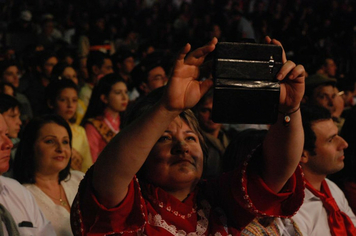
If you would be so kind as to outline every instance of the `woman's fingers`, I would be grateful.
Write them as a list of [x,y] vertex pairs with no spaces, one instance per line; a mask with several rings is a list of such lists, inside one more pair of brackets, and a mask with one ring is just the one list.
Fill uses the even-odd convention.
[[296,64],[292,61],[289,61],[285,62],[280,70],[277,75],[277,79],[281,81],[282,80],[296,67]]
[[204,46],[199,48],[188,54],[188,55],[185,60],[185,64],[198,66],[202,64],[206,56],[215,49],[215,47],[218,41],[217,38],[214,37],[211,41]]
[[298,65],[289,73],[288,78],[291,80],[293,80],[298,78],[305,77],[305,70],[303,65]]
[[178,59],[177,57],[177,61],[183,61],[187,54],[190,50],[191,48],[191,46],[188,42],[183,48],[179,54]]
[[285,52],[283,46],[280,41],[276,40],[277,39],[272,39],[268,36],[266,36],[265,39],[268,44],[273,44],[281,47],[282,49],[282,62],[285,63],[287,62],[287,60]]

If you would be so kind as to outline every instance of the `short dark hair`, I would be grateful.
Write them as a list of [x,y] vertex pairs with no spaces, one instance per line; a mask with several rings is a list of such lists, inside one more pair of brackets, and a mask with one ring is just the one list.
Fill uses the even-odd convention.
[[71,65],[68,64],[63,62],[60,62],[58,63],[53,67],[52,74],[53,79],[57,79],[57,78],[61,77],[61,76],[66,68],[69,67],[73,68],[74,69]]
[[150,71],[157,67],[162,67],[164,70],[162,59],[164,55],[161,52],[157,51],[156,52],[149,54],[145,59],[141,61],[141,63],[135,66],[131,73],[132,78],[134,86],[138,89],[141,95],[144,93],[140,88],[141,83],[147,83],[148,81],[148,75]]
[[[77,93],[78,95],[78,88],[76,84],[71,80],[70,79],[60,78],[61,79],[56,79],[51,81],[45,89],[45,100],[47,105],[48,103],[53,106],[55,106],[56,102],[55,104],[57,98],[63,90],[67,88],[71,88],[75,90]],[[75,123],[76,119],[75,115],[70,121],[71,123]],[[49,111],[51,110],[49,107]]]
[[14,93],[13,95],[16,97],[16,88],[13,86],[14,85],[8,82],[2,82],[4,81],[0,82],[0,94],[4,94],[5,90],[5,87],[8,86],[12,88]]
[[0,94],[0,113],[2,114],[7,111],[11,109],[13,109],[17,107],[20,108],[21,106],[21,105],[17,99],[9,95],[5,94]]
[[[72,149],[72,133],[69,124],[61,117],[57,115],[46,115],[44,116],[36,117],[31,120],[25,127],[23,134],[16,153],[14,163],[14,178],[22,184],[28,183],[33,185],[35,182],[35,171],[36,173],[35,164],[34,147],[40,131],[43,126],[50,123],[54,123],[59,125],[63,127],[67,130],[70,142],[70,146]],[[67,166],[59,173],[59,177],[58,181],[59,183],[64,180],[70,177],[70,168],[71,158]]]
[[19,69],[19,63],[17,61],[13,60],[5,60],[0,62],[0,78],[2,81],[3,75],[3,74],[9,67],[14,66],[18,67]]
[[316,136],[312,128],[312,126],[315,122],[332,119],[330,111],[323,107],[316,105],[302,105],[301,108],[302,120],[304,132],[304,150],[310,151],[311,155],[315,155],[315,148]]
[[199,107],[200,107],[205,104],[205,103],[208,99],[213,98],[214,92],[213,94],[214,90],[212,88],[208,90],[199,101],[192,109],[196,116],[197,116],[197,112],[199,112]]
[[105,61],[105,59],[109,59],[111,60],[110,56],[100,51],[91,51],[88,56],[87,61],[87,69],[90,77],[92,74],[92,68],[93,66],[97,66],[97,67],[101,68]]
[[55,57],[57,58],[56,54],[53,51],[49,50],[43,50],[45,51],[40,51],[36,53],[36,63],[38,67],[39,65],[42,69],[48,59],[53,58],[51,57]]

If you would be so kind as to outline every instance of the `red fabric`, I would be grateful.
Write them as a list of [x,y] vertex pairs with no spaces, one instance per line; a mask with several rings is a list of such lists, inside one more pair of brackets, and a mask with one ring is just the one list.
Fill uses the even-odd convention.
[[93,125],[89,123],[86,123],[84,127],[87,135],[89,145],[93,163],[95,163],[100,153],[105,147],[107,144],[107,142],[103,139],[101,135]]
[[356,235],[356,229],[351,220],[345,213],[340,210],[335,200],[332,195],[328,186],[324,179],[321,186],[321,191],[316,190],[310,183],[306,181],[306,187],[316,196],[321,199],[328,215],[328,221],[330,228],[331,234],[334,236],[341,236],[339,235],[351,236]]
[[112,117],[112,116],[109,112],[105,111],[104,112],[104,118],[106,118],[106,119],[109,123],[106,124],[110,127],[112,127],[114,132],[119,132],[120,124],[120,116],[119,114],[116,118]]
[[352,182],[346,182],[344,185],[344,189],[345,197],[346,197],[351,208],[356,215],[356,183]]
[[[285,217],[293,215],[299,208],[303,201],[304,196],[303,191],[304,187],[300,167],[286,185],[286,192],[279,194],[273,193],[265,184],[262,179],[252,172],[246,176],[246,165],[235,172],[229,173],[214,181],[203,181],[198,186],[187,198],[183,203],[160,188],[147,184],[139,182],[136,178],[130,183],[128,193],[122,203],[117,208],[107,209],[98,202],[90,185],[93,167],[87,173],[80,186],[77,197],[72,206],[71,221],[74,235],[101,235],[108,234],[137,235],[141,233],[145,235],[170,235],[174,234],[198,232],[202,235],[214,235],[218,232],[222,235],[240,235],[241,230],[257,216],[272,215]],[[262,210],[255,206],[265,206]],[[191,213],[191,217],[187,217]]]
[[[91,123],[86,123],[84,127],[88,138],[88,142],[90,147],[91,156],[92,156],[93,163],[95,163],[98,157],[101,152],[105,147],[107,144],[107,142],[98,131]],[[120,123],[120,116],[113,118],[108,112],[104,112],[104,117],[99,117],[96,119],[102,120],[105,122],[104,118],[109,122],[108,126],[110,129],[110,125],[113,129],[113,132],[117,133],[119,131]]]

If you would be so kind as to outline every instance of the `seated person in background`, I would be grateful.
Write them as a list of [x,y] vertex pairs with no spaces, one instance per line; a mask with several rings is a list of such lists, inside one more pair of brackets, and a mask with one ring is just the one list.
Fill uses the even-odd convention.
[[337,68],[337,66],[333,58],[323,56],[319,58],[318,59],[316,66],[316,74],[318,74],[331,78],[336,78]]
[[[132,76],[133,82],[140,94],[140,97],[143,97],[147,95],[152,91],[157,88],[164,86],[167,82],[167,78],[165,70],[162,66],[162,62],[160,57],[154,54],[150,54],[150,55],[146,57],[143,61],[134,68],[131,74]],[[129,98],[133,101],[134,99]]]
[[[20,83],[20,72],[18,66],[18,64],[14,61],[2,61],[0,65],[0,81],[6,82],[11,84],[15,90],[19,87]],[[32,110],[30,102],[26,96],[21,93],[14,91],[13,95],[21,104],[21,121],[26,122],[33,117]]]
[[211,88],[200,100],[194,108],[192,109],[199,123],[200,128],[202,129],[202,133],[206,143],[208,147],[208,157],[204,165],[203,178],[218,177],[221,173],[221,160],[226,148],[230,142],[229,138],[226,133],[222,127],[222,124],[213,122],[212,119],[213,94],[213,90]]
[[81,89],[79,93],[79,98],[84,102],[85,106],[88,106],[90,98],[92,94],[93,88],[99,81],[101,77],[114,72],[113,69],[113,65],[111,60],[109,56],[100,51],[91,51],[87,59],[86,64],[87,69],[88,73],[88,79],[84,85]]
[[[306,78],[305,83],[305,92],[303,100],[305,104],[317,105],[321,106],[329,110],[332,115],[336,125],[338,126],[340,132],[343,122],[341,124],[339,119],[341,115],[343,107],[342,102],[342,98],[337,94],[336,85],[336,79],[332,78],[319,74],[315,74]],[[339,107],[341,102],[342,108]]]
[[13,147],[11,153],[11,158],[9,161],[9,170],[3,175],[9,177],[13,177],[12,169],[13,167],[13,163],[15,156],[18,144],[20,140],[18,137],[18,135],[20,131],[22,123],[20,117],[20,103],[13,97],[6,94],[0,94],[0,114],[2,114],[4,118],[8,128],[8,136],[13,144]]
[[336,108],[335,107],[335,99],[336,95],[334,89],[336,85],[336,79],[325,77],[327,76],[316,74],[310,76],[306,78],[305,83],[305,93],[303,99],[304,103],[321,106],[329,110],[331,114],[335,112]]
[[33,113],[33,116],[38,116],[43,114],[47,111],[47,107],[45,103],[44,96],[45,87],[49,84],[52,77],[52,71],[54,67],[58,62],[56,55],[50,50],[48,51],[40,51],[36,52],[36,55],[34,59],[36,62],[35,71],[29,72],[28,77],[29,85],[24,92],[31,104],[32,109]]
[[[56,235],[51,224],[45,217],[39,208],[30,192],[16,181],[6,177],[0,176],[0,212],[1,217],[0,232],[1,235],[8,235],[12,236],[25,235],[32,235],[49,236]],[[7,171],[9,167],[10,152],[13,145],[7,135],[8,133],[8,128],[2,115],[0,113],[0,152],[1,156],[0,169],[0,175],[1,175]]]
[[[212,80],[198,81],[199,68],[206,55],[214,50],[217,41],[216,37],[206,45],[187,55],[190,50],[190,44],[186,45],[178,56],[173,73],[166,87],[153,91],[145,98],[135,104],[127,118],[130,123],[116,135],[101,153],[97,161],[87,173],[79,188],[79,191],[72,209],[72,228],[75,235],[99,234],[148,235],[187,235],[191,234],[204,235],[238,235],[244,227],[258,215],[290,216],[298,209],[303,199],[303,185],[301,171],[298,166],[303,145],[303,134],[299,106],[304,90],[304,68],[286,60],[285,53],[283,59],[284,64],[277,77],[281,82],[280,110],[292,115],[288,128],[283,122],[285,116],[280,114],[277,121],[270,129],[262,148],[253,155],[263,155],[263,163],[259,162],[261,172],[254,166],[240,166],[240,169],[222,176],[218,180],[201,181],[204,154],[206,149],[197,121],[191,110],[212,85]],[[267,42],[281,45],[278,41],[267,38]]]
[[[79,83],[76,70],[70,65],[65,63],[58,63],[53,69],[52,75],[53,79],[57,79],[59,78],[72,80],[75,84],[76,86],[80,86],[77,84]],[[76,112],[76,124],[80,124],[84,115],[86,111],[87,107],[84,102],[80,99],[78,97],[78,102]]]
[[16,155],[14,165],[14,178],[26,187],[33,195],[38,205],[48,220],[50,220],[57,234],[62,236],[73,235],[70,226],[70,208],[72,204],[80,182],[84,175],[81,171],[70,170],[72,133],[68,124],[62,117],[55,115],[48,115],[41,117],[37,117],[31,120],[25,127]]
[[293,219],[297,224],[303,234],[308,236],[319,235],[327,236],[328,235],[356,235],[356,218],[349,205],[342,191],[338,188],[336,184],[326,178],[330,174],[340,171],[344,166],[344,151],[348,146],[347,142],[338,135],[338,130],[332,119],[329,111],[323,107],[317,106],[306,106],[302,108],[302,116],[305,139],[304,149],[302,155],[300,163],[303,169],[306,183],[305,196],[303,204]]
[[5,94],[9,95],[13,97],[15,97],[15,88],[11,83],[5,82],[0,82],[0,94]]
[[104,76],[94,88],[87,111],[82,121],[81,125],[85,127],[86,132],[90,148],[93,164],[100,153],[111,139],[120,131],[121,117],[120,113],[124,112],[126,110],[129,100],[127,87],[125,82],[118,74],[112,73]]
[[131,51],[125,49],[121,49],[111,56],[113,62],[114,72],[119,74],[125,81],[127,85],[129,93],[129,97],[130,101],[132,101],[139,97],[139,93],[135,87],[131,76],[131,73],[135,66],[135,62],[134,55]]
[[84,128],[76,123],[76,113],[78,102],[78,89],[76,85],[73,81],[66,79],[58,79],[52,81],[46,88],[45,93],[45,97],[46,101],[51,113],[57,114],[67,121],[71,129],[73,138],[72,139],[72,152],[71,167],[72,169],[81,171],[85,173],[93,163],[87,136]]

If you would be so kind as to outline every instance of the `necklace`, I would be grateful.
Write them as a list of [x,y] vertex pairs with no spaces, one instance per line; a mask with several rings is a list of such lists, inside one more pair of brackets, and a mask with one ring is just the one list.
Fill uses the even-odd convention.
[[68,205],[65,199],[62,199],[62,188],[60,184],[60,196],[59,200],[58,198],[55,198],[51,196],[47,193],[45,193],[46,195],[50,197],[50,198],[54,200],[59,201],[61,206],[66,207]]

